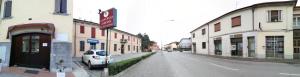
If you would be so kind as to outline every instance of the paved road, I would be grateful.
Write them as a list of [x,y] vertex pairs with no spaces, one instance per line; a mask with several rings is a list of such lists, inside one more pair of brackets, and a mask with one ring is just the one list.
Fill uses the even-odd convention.
[[278,63],[258,62],[242,61],[230,60],[215,58],[188,53],[174,52],[160,52],[139,63],[124,73],[121,77],[300,77],[300,65],[294,65]]

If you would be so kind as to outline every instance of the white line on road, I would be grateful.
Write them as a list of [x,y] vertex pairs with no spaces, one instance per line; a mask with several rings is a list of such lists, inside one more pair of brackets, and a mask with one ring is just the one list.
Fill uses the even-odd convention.
[[209,64],[222,68],[229,70],[231,70],[236,71],[240,69],[236,69],[224,66],[220,65],[214,63],[208,62]]
[[294,76],[300,76],[300,74],[295,74],[283,73],[278,73],[281,75]]

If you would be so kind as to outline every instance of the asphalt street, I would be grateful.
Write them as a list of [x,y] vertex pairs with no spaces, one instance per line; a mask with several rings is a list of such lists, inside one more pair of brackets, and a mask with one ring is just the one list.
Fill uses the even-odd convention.
[[225,59],[215,58],[204,56],[189,53],[175,52],[159,52],[154,55],[144,60],[130,68],[129,70],[124,72],[124,74],[120,76],[123,77],[300,77],[300,65],[294,64],[273,63],[267,62],[261,62],[241,61],[231,60]]

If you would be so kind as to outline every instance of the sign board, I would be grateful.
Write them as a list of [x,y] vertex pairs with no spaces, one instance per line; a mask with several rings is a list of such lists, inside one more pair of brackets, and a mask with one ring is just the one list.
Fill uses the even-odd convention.
[[88,39],[87,38],[87,43],[97,43],[95,44],[99,43],[99,40],[95,39],[90,39],[92,38]]
[[42,44],[43,47],[47,47],[48,45],[48,43],[42,43]]
[[112,8],[108,10],[100,13],[100,29],[103,30],[109,28],[116,27],[117,25],[117,10],[114,8]]
[[231,45],[231,50],[236,50],[236,45]]
[[66,76],[65,72],[57,72],[56,77],[65,77]]

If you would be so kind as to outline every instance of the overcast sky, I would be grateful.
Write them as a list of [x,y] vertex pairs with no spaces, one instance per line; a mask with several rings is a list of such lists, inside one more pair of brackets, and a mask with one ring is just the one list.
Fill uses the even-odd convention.
[[151,40],[158,42],[159,46],[161,43],[166,44],[170,42],[178,41],[182,38],[186,38],[191,36],[189,32],[207,22],[217,17],[235,9],[251,5],[257,3],[275,1],[287,1],[285,0],[74,0],[74,18],[82,19],[99,23],[98,9],[105,10],[113,7],[117,9],[118,13],[118,24],[116,28],[125,31],[135,34],[142,33],[147,33]]

